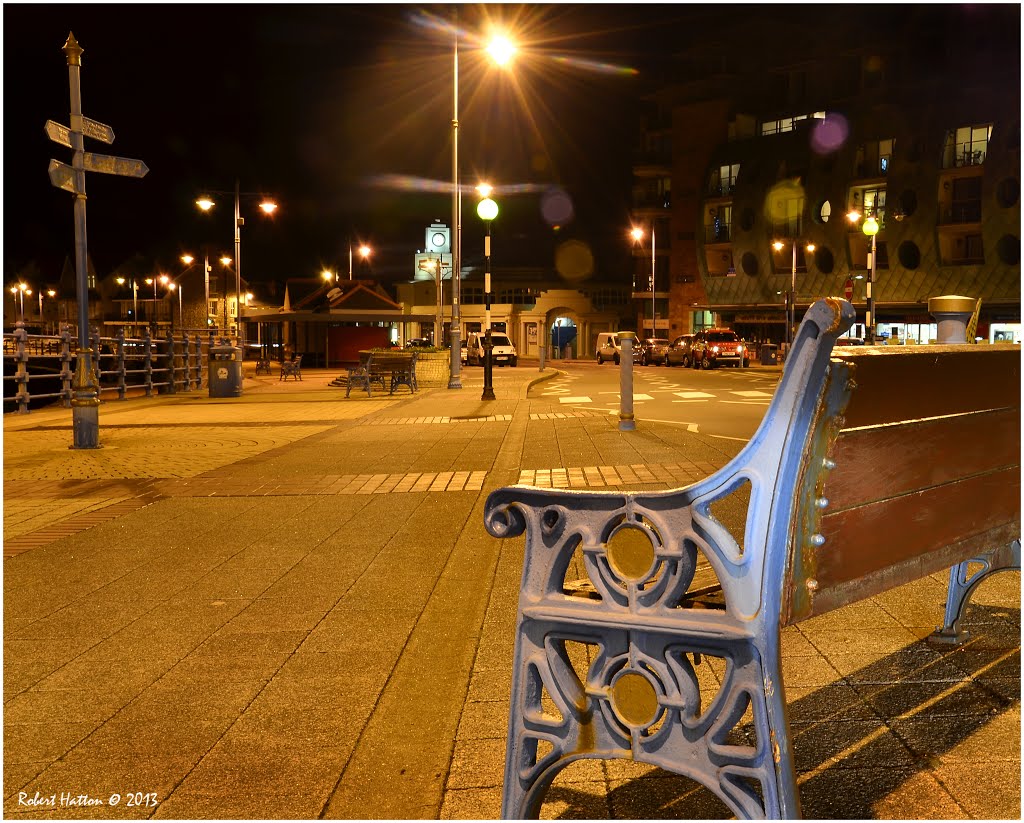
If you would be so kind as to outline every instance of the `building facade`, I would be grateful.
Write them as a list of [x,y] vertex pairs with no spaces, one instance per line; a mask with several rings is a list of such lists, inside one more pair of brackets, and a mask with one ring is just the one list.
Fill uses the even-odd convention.
[[[634,303],[646,329],[653,309],[658,312],[658,336],[672,337],[714,324],[731,326],[748,339],[779,342],[786,340],[787,300],[795,300],[795,321],[820,296],[849,296],[858,311],[857,335],[863,336],[869,281],[873,290],[876,336],[927,343],[934,335],[934,321],[927,313],[928,298],[952,293],[982,300],[977,336],[1020,324],[1020,95],[1019,8],[986,11],[972,25],[993,27],[1016,15],[1016,50],[991,48],[950,21],[964,9],[938,13],[934,7],[919,7],[920,26],[936,51],[927,60],[880,29],[869,47],[850,49],[827,39],[801,38],[799,59],[779,51],[767,71],[761,54],[747,65],[712,46],[688,57],[686,80],[653,93],[634,170],[634,223],[656,229],[655,294],[650,293],[651,247],[635,249]],[[873,260],[870,239],[862,230],[869,216],[878,223]]]

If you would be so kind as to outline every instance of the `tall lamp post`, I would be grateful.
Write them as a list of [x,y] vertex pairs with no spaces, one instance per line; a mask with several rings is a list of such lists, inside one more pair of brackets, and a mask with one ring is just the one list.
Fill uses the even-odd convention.
[[[359,244],[358,251],[363,261],[367,260],[372,252],[371,248],[365,244]],[[350,240],[348,250],[349,276],[349,280],[353,280],[353,246]]]
[[[492,296],[491,287],[491,223],[498,213],[498,207],[494,200],[486,196],[478,205],[477,210],[478,216],[484,221],[485,227],[485,342],[484,383],[481,400],[496,400],[493,388],[492,379],[491,303]],[[461,353],[455,350],[453,345],[454,356],[461,359]]]
[[[234,234],[236,289],[236,315],[235,320],[236,334],[241,336],[241,304],[240,247],[240,229],[244,224],[244,220],[240,215],[240,199],[243,194],[248,196],[254,193],[242,193],[239,189],[239,183],[236,179],[236,184],[234,192]],[[268,216],[273,214],[278,207],[276,202],[262,195],[255,194],[262,198],[259,207]],[[207,194],[196,200],[196,205],[206,213],[216,204]],[[210,191],[209,194],[231,194],[230,192],[220,191]],[[225,314],[225,326],[227,321]]]
[[31,292],[25,283],[20,283],[15,286],[10,287],[10,292],[14,295],[18,297],[19,305],[19,314],[18,319],[23,322],[24,320],[24,297],[27,292],[30,296]]
[[[789,294],[787,310],[787,327],[786,331],[787,357],[792,345],[795,322],[795,309],[796,291],[795,287],[796,279],[797,253],[798,239],[792,239],[791,288]],[[773,243],[773,248],[777,251],[781,251],[786,244],[780,240]],[[805,246],[807,252],[815,252],[816,245],[810,243]]]
[[[652,222],[651,231],[651,267],[650,280],[652,307],[652,329],[651,338],[657,337],[656,328],[656,305],[655,282],[656,260],[656,232]],[[634,241],[638,243],[642,241],[644,234],[644,230],[639,227],[633,227],[631,231],[631,235]]]
[[[871,242],[868,265],[869,272],[866,288],[865,339],[866,344],[873,344],[875,340],[875,331],[876,319],[874,307],[873,287],[876,271],[876,236],[880,228],[877,218],[872,214],[865,219],[861,227],[862,232],[869,237]],[[855,225],[861,220],[862,216],[857,210],[852,210],[847,215],[848,220]]]
[[[136,280],[132,277],[130,284],[133,295],[133,311],[132,315],[133,321],[133,331],[137,331],[138,317],[138,285]],[[116,282],[120,285],[124,285],[127,280],[123,277],[117,277]]]

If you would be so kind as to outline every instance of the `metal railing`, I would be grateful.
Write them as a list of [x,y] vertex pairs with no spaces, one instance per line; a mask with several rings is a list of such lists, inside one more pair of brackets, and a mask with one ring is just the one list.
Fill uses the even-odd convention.
[[[184,331],[177,340],[169,333],[163,338],[153,338],[147,329],[142,338],[126,338],[123,332],[114,337],[101,337],[97,331],[90,334],[90,347],[99,355],[93,358],[93,371],[101,401],[114,392],[118,400],[126,399],[129,389],[141,389],[146,397],[153,396],[154,389],[159,393],[198,390],[208,385],[206,365],[209,349],[215,341],[212,331],[205,342],[197,333],[192,339]],[[41,406],[59,400],[66,409],[70,407],[78,344],[67,325],[59,335],[30,335],[19,320],[14,332],[3,334],[4,384],[4,413],[11,411],[12,404],[18,413],[28,413],[30,404]]]

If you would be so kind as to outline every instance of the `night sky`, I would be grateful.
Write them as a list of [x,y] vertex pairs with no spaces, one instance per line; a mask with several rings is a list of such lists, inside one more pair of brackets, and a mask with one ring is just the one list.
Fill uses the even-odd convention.
[[[50,185],[46,170],[51,157],[69,164],[72,151],[48,140],[42,128],[47,118],[68,124],[68,73],[62,47],[70,30],[83,48],[82,93],[84,115],[113,127],[117,139],[109,146],[87,139],[85,150],[144,160],[151,170],[143,180],[96,174],[87,175],[89,252],[101,278],[137,254],[160,270],[173,271],[181,253],[209,244],[211,254],[233,253],[232,196],[221,196],[212,214],[202,214],[193,204],[199,194],[242,186],[242,276],[254,281],[318,275],[323,267],[347,269],[349,236],[373,246],[373,274],[385,280],[408,279],[429,222],[451,220],[452,36],[440,21],[453,21],[466,32],[460,44],[460,164],[463,184],[493,181],[502,212],[494,224],[494,254],[513,264],[551,266],[553,246],[563,239],[582,238],[595,250],[599,278],[619,278],[627,264],[632,152],[639,133],[638,98],[656,85],[669,53],[700,33],[708,8],[666,5],[235,5],[4,5],[4,283],[35,262],[46,282],[55,282],[74,242],[71,195]],[[516,31],[522,48],[510,75],[492,67],[474,49],[474,36],[503,21]],[[575,214],[556,229],[541,214],[542,197],[552,185],[570,195]],[[463,197],[463,257],[468,265],[483,243],[473,195]],[[272,221],[263,218],[250,194],[271,194],[281,206]]]

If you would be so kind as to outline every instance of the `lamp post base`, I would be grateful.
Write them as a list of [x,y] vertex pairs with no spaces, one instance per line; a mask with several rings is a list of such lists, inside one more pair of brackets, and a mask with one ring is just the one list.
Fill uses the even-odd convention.
[[77,359],[73,388],[72,408],[73,444],[68,448],[81,449],[93,449],[102,447],[99,443],[99,387],[92,368],[92,349],[84,348]]

